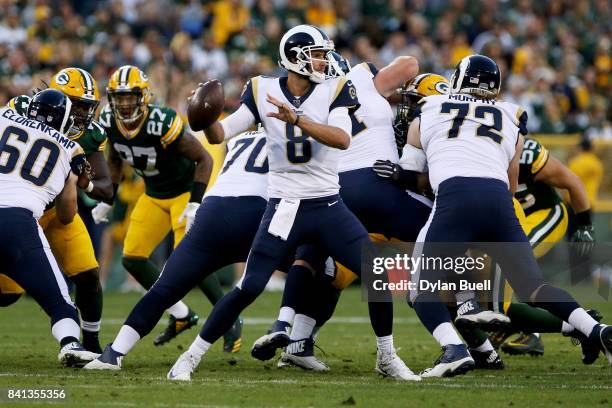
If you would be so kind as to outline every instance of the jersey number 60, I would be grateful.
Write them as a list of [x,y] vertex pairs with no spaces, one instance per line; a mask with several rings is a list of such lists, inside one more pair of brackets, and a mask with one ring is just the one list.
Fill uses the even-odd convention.
[[[59,148],[55,143],[50,140],[44,139],[36,139],[32,145],[23,162],[20,172],[21,177],[37,186],[42,186],[48,181],[57,162],[60,154]],[[21,152],[19,148],[8,143],[10,137],[14,135],[19,142],[27,143],[29,136],[25,130],[12,126],[8,126],[5,130],[0,138],[0,173],[7,174],[11,173],[15,168],[19,159]],[[43,149],[49,152],[41,156],[46,160],[43,166],[35,166],[41,155]],[[32,172],[35,167],[40,168],[38,175],[33,175]]]

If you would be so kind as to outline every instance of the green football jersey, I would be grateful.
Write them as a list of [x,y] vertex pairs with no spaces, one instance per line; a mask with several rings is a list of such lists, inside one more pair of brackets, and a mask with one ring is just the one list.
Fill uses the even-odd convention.
[[[104,151],[107,141],[106,133],[103,127],[95,121],[93,121],[84,132],[79,136],[70,139],[77,142],[83,149],[86,155],[90,154],[97,151]],[[19,115],[26,116],[29,103],[31,98],[26,95],[20,95],[10,100],[8,106],[15,110]]]
[[555,188],[546,183],[534,180],[536,175],[540,172],[547,162],[549,158],[549,153],[547,149],[537,141],[533,139],[526,139],[520,161],[519,184],[515,197],[520,203],[527,216],[538,210],[551,208],[562,201],[555,189]]
[[139,128],[128,132],[114,117],[109,105],[105,106],[100,115],[100,122],[106,131],[109,140],[112,146],[127,163],[144,179],[146,194],[155,198],[172,198],[191,190],[195,168],[195,162],[188,159],[179,153],[175,147],[177,143],[184,135],[184,128],[182,119],[174,110],[169,108],[150,104],[145,117]]

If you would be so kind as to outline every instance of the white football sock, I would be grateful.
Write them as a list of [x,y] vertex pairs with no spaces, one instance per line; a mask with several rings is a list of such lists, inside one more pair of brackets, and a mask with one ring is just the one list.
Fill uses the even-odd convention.
[[566,322],[562,322],[562,327],[561,331],[563,334],[567,334],[571,333],[571,332],[576,329],[573,326]]
[[459,305],[469,300],[473,300],[475,297],[474,291],[460,291],[455,294],[457,305]]
[[180,301],[175,304],[167,309],[167,310],[171,315],[177,319],[183,319],[187,317],[189,313],[189,309],[187,305],[181,301]]
[[111,346],[113,350],[122,354],[125,355],[129,352],[140,339],[140,336],[136,330],[131,327],[127,325],[123,325],[120,330],[116,337]]
[[432,335],[438,342],[442,346],[451,345],[460,345],[464,343],[461,340],[450,322],[444,322],[437,326]]
[[473,350],[481,352],[488,352],[494,350],[494,349],[490,341],[487,339],[484,343],[477,347],[473,349]]
[[588,337],[592,331],[594,327],[600,324],[594,319],[582,308],[577,308],[572,312],[568,318],[568,323],[570,324],[586,336]]
[[198,358],[200,358],[208,351],[212,344],[204,340],[198,335],[194,341],[190,346],[188,350],[189,353],[194,356]]
[[294,322],[290,336],[290,340],[299,340],[310,337],[316,324],[316,320],[312,318],[302,314],[295,314]]
[[100,331],[101,321],[91,322],[81,321],[81,327],[84,331],[91,332],[98,332]]
[[292,307],[284,306],[280,308],[278,319],[280,321],[286,322],[292,325],[295,317],[295,311]]
[[78,324],[74,319],[69,318],[65,318],[56,322],[51,328],[52,334],[56,339],[59,342],[66,337],[73,337],[78,340],[80,337],[80,328]]
[[389,353],[393,353],[394,351],[393,340],[393,335],[387,335],[389,336],[378,337],[376,338],[377,342],[377,349],[381,351],[382,352]]

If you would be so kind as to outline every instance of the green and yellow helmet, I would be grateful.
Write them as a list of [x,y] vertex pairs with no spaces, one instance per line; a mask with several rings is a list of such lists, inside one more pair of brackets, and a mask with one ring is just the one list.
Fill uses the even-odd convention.
[[100,96],[96,81],[89,72],[79,68],[69,67],[57,72],[52,78],[49,87],[60,91],[70,99],[72,103],[72,113],[74,117],[74,123],[68,131],[68,136],[73,138],[81,135],[94,119],[96,111],[100,101]]
[[139,120],[147,112],[147,105],[150,101],[151,97],[149,80],[146,74],[137,67],[129,65],[125,65],[116,70],[111,76],[108,85],[106,89],[110,106],[114,116],[124,124],[131,124]]
[[417,107],[419,101],[424,97],[436,95],[448,94],[450,85],[449,81],[443,76],[431,73],[424,73],[407,82],[398,92],[401,96],[402,100],[398,107],[394,126],[398,148],[401,149],[406,142],[408,128],[414,117]]

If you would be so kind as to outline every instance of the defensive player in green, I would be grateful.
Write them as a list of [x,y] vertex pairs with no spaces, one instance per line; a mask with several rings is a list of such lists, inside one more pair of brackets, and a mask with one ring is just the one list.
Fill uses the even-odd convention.
[[[536,257],[542,257],[558,242],[564,238],[568,225],[568,210],[555,188],[567,190],[578,227],[570,239],[575,243],[572,248],[586,253],[594,241],[594,230],[592,226],[590,205],[587,193],[580,179],[557,159],[553,157],[541,143],[534,139],[526,139],[520,161],[519,185],[515,196],[525,213],[525,218],[520,223],[532,245]],[[507,284],[498,291],[503,294],[503,311],[514,322],[533,322],[533,331],[541,324],[550,331],[556,332],[560,331],[562,324],[557,318],[540,309],[535,309],[525,304],[510,302],[512,293]],[[521,333],[517,338],[502,345],[502,350],[510,354],[521,354],[542,355],[545,349],[538,333]],[[512,330],[493,335],[494,345],[498,345]],[[597,320],[602,319],[595,310],[591,312]]]
[[[149,289],[158,278],[160,271],[149,259],[150,255],[171,229],[176,247],[192,224],[206,188],[212,169],[212,159],[198,140],[186,130],[180,117],[175,111],[167,107],[150,104],[151,95],[148,77],[137,67],[127,65],[121,67],[111,75],[107,89],[109,104],[101,111],[100,122],[106,131],[112,147],[109,151],[108,161],[115,192],[121,180],[123,162],[133,167],[145,181],[145,192],[139,199],[130,217],[130,222],[124,244],[122,262],[124,266],[144,288]],[[181,332],[198,323],[198,316],[183,303],[179,302],[169,309],[170,319],[168,327],[154,341],[157,346],[167,342]],[[213,305],[222,297],[223,293],[216,275],[211,275],[198,285]],[[237,353],[241,344],[241,319],[238,319],[225,336],[224,351]],[[111,208],[112,201],[98,203],[92,212],[95,222],[106,221],[106,217]]]
[[[55,208],[51,204],[39,221],[62,270],[75,285],[75,302],[80,312],[84,347],[89,351],[101,353],[98,337],[103,303],[98,266],[90,236],[80,216],[76,215],[71,223],[64,225],[57,219]],[[109,200],[112,196],[112,187],[109,170],[103,154],[107,141],[105,130],[94,119],[100,99],[98,88],[95,79],[86,71],[79,68],[65,68],[52,77],[49,87],[60,91],[70,98],[74,122],[67,135],[71,140],[75,140],[83,149],[95,175],[93,179],[84,191],[92,198],[100,200]],[[10,304],[21,296],[24,290],[4,275],[0,275],[0,305]],[[12,99],[8,104],[21,115],[25,115],[30,101],[28,96],[22,95]]]

